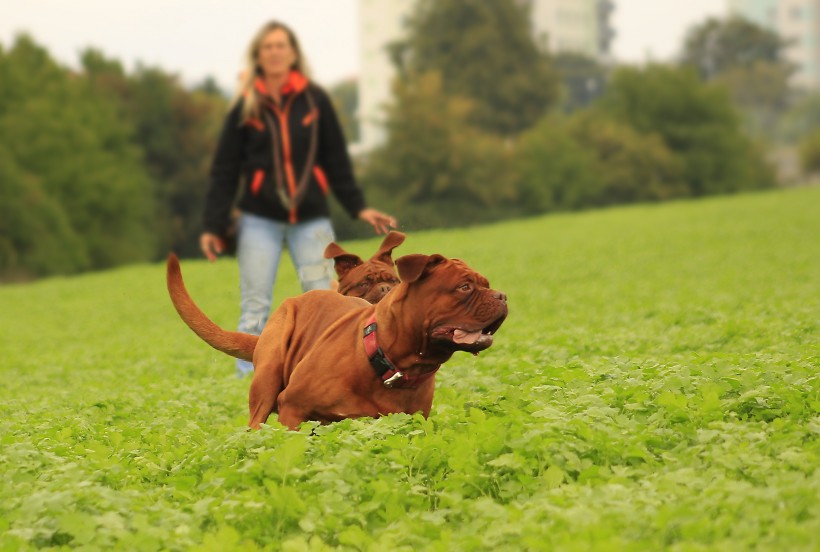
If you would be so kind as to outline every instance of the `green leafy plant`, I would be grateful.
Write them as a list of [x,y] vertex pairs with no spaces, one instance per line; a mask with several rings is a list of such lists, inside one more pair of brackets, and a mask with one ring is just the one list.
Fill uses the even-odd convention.
[[[819,330],[820,219],[816,215],[820,189],[802,189],[552,216],[476,228],[410,234],[401,253],[436,252],[466,260],[509,296],[510,313],[492,348],[478,356],[457,355],[441,369],[431,417],[393,415],[378,419],[346,420],[326,426],[306,422],[297,433],[286,430],[273,419],[260,431],[245,430],[247,381],[234,378],[231,359],[208,348],[182,324],[166,296],[163,265],[143,264],[106,272],[0,288],[0,549],[254,550],[816,550],[820,528],[818,462],[820,429]],[[217,323],[232,328],[238,312],[236,263],[225,259],[215,264],[188,260],[183,267],[190,292]],[[276,297],[298,294],[298,281],[284,262]],[[371,251],[378,238],[348,246]]]

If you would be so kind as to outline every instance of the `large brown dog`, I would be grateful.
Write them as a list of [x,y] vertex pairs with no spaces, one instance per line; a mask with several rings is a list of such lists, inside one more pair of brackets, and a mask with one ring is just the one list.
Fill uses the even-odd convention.
[[177,257],[171,254],[167,264],[167,283],[170,296],[180,316],[195,333],[214,348],[235,357],[253,361],[255,370],[249,393],[250,427],[257,428],[267,420],[271,412],[278,412],[279,422],[292,429],[308,419],[325,423],[351,417],[371,417],[400,412],[429,414],[432,405],[435,371],[457,351],[477,353],[492,345],[493,335],[507,316],[506,295],[489,288],[488,280],[460,261],[436,255],[407,255],[397,260],[401,282],[378,304],[372,305],[361,299],[326,290],[314,290],[286,300],[274,312],[260,336],[223,330],[207,318],[189,296],[184,286]]
[[336,272],[339,279],[337,291],[345,295],[363,298],[373,304],[378,303],[392,287],[399,283],[399,278],[395,270],[392,254],[393,249],[405,241],[405,236],[402,232],[390,231],[385,237],[378,251],[366,262],[356,255],[348,252],[334,242],[330,243],[324,251],[324,257],[328,259],[334,259]]

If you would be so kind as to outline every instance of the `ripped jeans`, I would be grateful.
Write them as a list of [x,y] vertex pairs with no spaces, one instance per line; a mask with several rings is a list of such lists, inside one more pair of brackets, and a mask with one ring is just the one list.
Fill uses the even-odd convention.
[[[237,255],[240,277],[241,303],[241,313],[238,327],[239,331],[260,335],[268,319],[273,299],[273,288],[281,255],[285,244],[296,269],[303,291],[318,289],[329,289],[333,271],[332,261],[324,259],[323,254],[327,245],[335,239],[329,218],[320,218],[294,224],[280,222],[242,212],[239,221],[238,232]],[[253,372],[252,362],[237,359],[236,365],[238,378]]]

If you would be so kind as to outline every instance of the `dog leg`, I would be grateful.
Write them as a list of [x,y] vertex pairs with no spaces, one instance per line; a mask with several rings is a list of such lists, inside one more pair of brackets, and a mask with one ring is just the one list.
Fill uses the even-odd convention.
[[307,420],[306,413],[302,411],[293,405],[280,405],[278,411],[278,416],[279,422],[287,427],[291,430],[296,430],[301,423]]
[[282,388],[282,370],[281,366],[268,366],[260,366],[254,373],[249,392],[249,409],[250,413],[249,426],[254,429],[259,429],[259,425],[266,422],[268,418],[273,411]]
[[263,346],[256,350],[254,356],[254,372],[249,391],[249,426],[254,429],[258,429],[260,424],[266,422],[271,413],[277,409],[279,396],[286,384],[285,379],[285,367],[287,363],[289,343],[294,325],[295,313],[290,302],[284,302],[271,316],[263,333],[265,337]]

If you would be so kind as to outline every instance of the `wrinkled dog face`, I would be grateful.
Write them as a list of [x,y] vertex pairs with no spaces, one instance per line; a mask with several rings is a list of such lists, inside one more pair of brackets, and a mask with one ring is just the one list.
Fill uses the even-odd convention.
[[396,272],[392,256],[392,250],[404,241],[405,235],[399,232],[391,231],[386,236],[377,252],[366,262],[356,255],[347,252],[335,243],[328,244],[324,254],[325,258],[333,258],[335,262],[335,268],[339,281],[338,291],[344,295],[359,297],[373,304],[377,303],[400,281]]
[[349,271],[345,277],[340,280],[338,291],[344,295],[359,297],[364,299],[373,304],[378,303],[400,280],[393,269],[378,267],[369,262],[358,266]]
[[447,259],[440,255],[408,255],[397,260],[402,281],[408,283],[408,295],[433,296],[438,297],[422,315],[428,325],[426,331],[431,343],[449,350],[470,352],[476,354],[492,345],[494,333],[499,329],[508,314],[507,298],[505,293],[491,289],[487,279],[458,259]]

